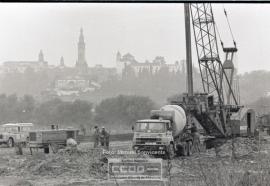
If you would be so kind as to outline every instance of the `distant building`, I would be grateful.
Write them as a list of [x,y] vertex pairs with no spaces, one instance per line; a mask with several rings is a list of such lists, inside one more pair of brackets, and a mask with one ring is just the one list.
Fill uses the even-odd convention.
[[62,78],[57,80],[55,86],[56,89],[69,90],[75,90],[73,89],[79,90],[83,90],[88,88],[89,86],[89,80],[84,80],[86,79],[76,76],[74,77],[68,77]]
[[134,56],[129,53],[126,54],[122,56],[120,52],[118,52],[116,56],[116,70],[118,75],[122,76],[124,72],[125,69],[129,67],[130,68],[134,71],[136,77],[137,76],[138,76],[140,72],[146,71],[150,73],[151,74],[155,74],[160,71],[160,69],[164,67],[167,68],[169,72],[174,72],[182,71],[183,65],[181,64],[177,61],[173,64],[166,64],[165,58],[161,56],[157,56],[152,62],[147,61],[147,60],[143,63],[137,61]]
[[116,57],[116,64],[117,74],[122,75],[123,71],[126,67],[127,66],[129,65],[139,63],[134,59],[136,58],[129,53],[125,54],[126,55],[121,56],[121,54],[118,50]]
[[84,39],[83,30],[81,27],[80,33],[78,45],[78,58],[76,62],[76,67],[79,73],[81,74],[85,74],[87,73],[88,65],[85,58],[85,44]]
[[80,93],[91,92],[95,90],[100,88],[100,86],[98,83],[94,82],[91,81],[79,76],[67,76],[69,77],[60,78],[56,80],[55,84],[55,88],[54,90],[58,96],[62,96],[71,95],[76,94],[74,95],[79,95]]
[[61,75],[58,76],[54,83],[54,87],[51,90],[55,95],[60,96],[78,96],[82,94],[82,93],[86,93],[94,91],[101,88],[100,83],[107,80],[116,75],[116,71],[115,68],[106,68],[101,65],[97,65],[93,67],[88,67],[85,57],[85,45],[83,31],[81,28],[78,44],[78,58],[75,65],[75,68],[66,66],[63,57],[60,58],[60,62],[58,66],[59,71]]
[[62,57],[61,55],[59,67],[62,68],[66,67],[65,66],[63,55]]
[[48,62],[44,60],[44,56],[42,50],[41,50],[38,56],[38,60],[36,61],[7,61],[3,63],[2,70],[3,73],[24,73],[27,69],[31,69],[32,70],[35,72],[41,71],[47,68],[48,68]]

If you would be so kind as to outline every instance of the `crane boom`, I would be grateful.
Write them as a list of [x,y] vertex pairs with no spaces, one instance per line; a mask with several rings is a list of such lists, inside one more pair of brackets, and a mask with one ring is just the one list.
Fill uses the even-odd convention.
[[215,26],[215,22],[213,14],[212,7],[210,3],[190,3],[190,9],[191,15],[197,54],[199,66],[202,82],[204,92],[210,94],[214,95],[215,101],[221,106],[223,106],[228,98],[224,96],[225,91],[224,86],[228,89],[227,92],[230,92],[234,105],[238,105],[238,103],[233,90],[224,69],[219,55]]

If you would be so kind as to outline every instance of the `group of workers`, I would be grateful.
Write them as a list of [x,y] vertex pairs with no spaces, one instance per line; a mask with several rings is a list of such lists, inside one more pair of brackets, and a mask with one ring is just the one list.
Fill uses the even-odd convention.
[[109,136],[110,136],[108,132],[105,129],[105,127],[102,127],[101,132],[98,127],[99,126],[95,126],[94,129],[95,130],[94,133],[94,148],[96,148],[100,145],[98,144],[102,145],[100,146],[106,149],[109,149]]

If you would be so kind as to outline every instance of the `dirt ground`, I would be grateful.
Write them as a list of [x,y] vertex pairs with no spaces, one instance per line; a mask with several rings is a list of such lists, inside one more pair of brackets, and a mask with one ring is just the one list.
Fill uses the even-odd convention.
[[[106,172],[105,168],[106,162],[100,162],[100,157],[104,157],[101,149],[93,150],[93,143],[81,143],[78,148],[78,150],[70,148],[61,150],[57,153],[44,154],[42,149],[33,151],[33,155],[30,154],[30,150],[26,148],[23,149],[23,155],[16,155],[14,148],[8,148],[3,145],[0,148],[0,186],[13,185],[33,185],[37,186],[42,185],[57,185],[61,186],[68,185],[94,185],[101,184],[106,176]],[[130,142],[113,142],[111,145],[111,149],[126,149],[131,146]],[[104,168],[100,167],[102,164]]]
[[[23,149],[23,155],[16,155],[14,148],[0,147],[0,186],[61,186],[112,185],[156,185],[208,185],[206,186],[215,185],[267,185],[270,181],[270,149],[270,140],[269,136],[261,136],[260,140],[245,138],[237,138],[233,140],[229,140],[223,145],[215,149],[210,149],[204,152],[194,154],[190,157],[177,157],[172,160],[163,160],[164,169],[164,177],[167,176],[167,181],[161,182],[156,181],[146,182],[135,182],[107,181],[107,168],[106,157],[116,157],[116,155],[104,155],[101,150],[93,149],[93,143],[81,143],[77,149],[65,149],[61,150],[57,153],[44,154],[42,150],[36,151],[31,156],[28,148]],[[121,149],[124,150],[129,150],[131,146],[131,141],[125,142],[112,142],[111,146],[111,150]]]

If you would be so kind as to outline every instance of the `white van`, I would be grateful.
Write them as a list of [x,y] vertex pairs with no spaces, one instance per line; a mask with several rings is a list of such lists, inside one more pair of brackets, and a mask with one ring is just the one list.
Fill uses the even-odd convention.
[[28,141],[29,135],[29,131],[32,130],[33,126],[34,126],[33,123],[6,123],[8,124],[4,124],[0,125],[0,144],[6,144],[10,147],[13,147],[15,143],[16,143],[20,142],[25,143]]

